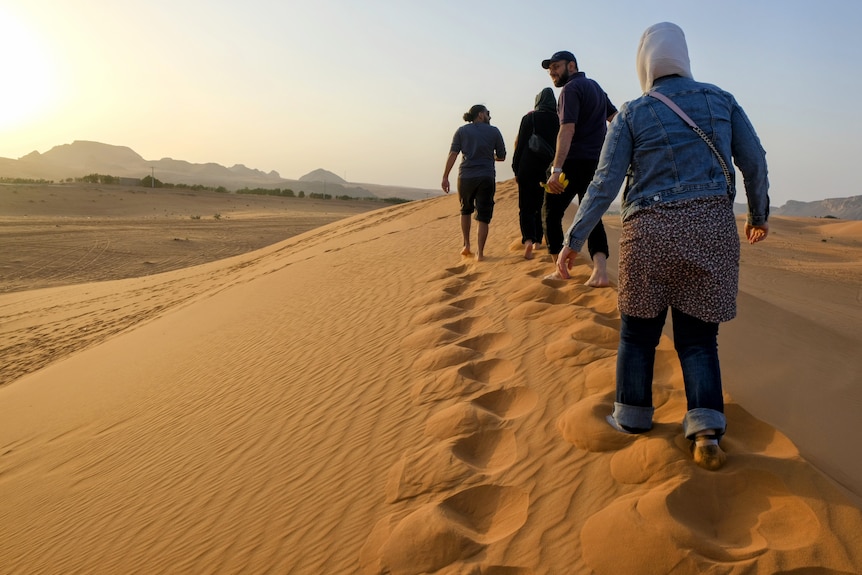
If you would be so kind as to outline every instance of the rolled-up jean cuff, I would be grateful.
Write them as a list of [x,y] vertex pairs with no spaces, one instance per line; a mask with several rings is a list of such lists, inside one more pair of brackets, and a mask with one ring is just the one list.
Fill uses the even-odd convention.
[[687,412],[683,420],[683,428],[684,436],[688,439],[693,439],[700,432],[708,430],[717,430],[717,434],[720,439],[724,434],[726,430],[726,418],[724,414],[716,410],[705,408],[695,408]]
[[613,416],[617,423],[628,428],[642,430],[648,430],[652,428],[652,422],[655,409],[652,407],[634,406],[615,402],[614,407]]

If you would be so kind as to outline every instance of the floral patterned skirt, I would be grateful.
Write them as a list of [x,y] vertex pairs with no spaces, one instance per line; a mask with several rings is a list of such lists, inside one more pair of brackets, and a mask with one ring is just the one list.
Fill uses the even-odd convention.
[[704,321],[716,323],[727,321],[735,317],[738,285],[740,242],[731,200],[726,196],[711,196],[658,205],[638,211],[623,223],[619,261],[619,308],[622,313],[640,318],[653,318],[670,306]]

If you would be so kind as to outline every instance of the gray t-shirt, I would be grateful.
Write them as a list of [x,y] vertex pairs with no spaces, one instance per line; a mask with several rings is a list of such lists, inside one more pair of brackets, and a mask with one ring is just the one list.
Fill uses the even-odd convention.
[[456,130],[449,152],[463,153],[463,158],[459,167],[459,178],[466,178],[495,177],[495,158],[505,159],[506,155],[505,143],[502,135],[498,128],[489,124],[471,122],[460,127]]

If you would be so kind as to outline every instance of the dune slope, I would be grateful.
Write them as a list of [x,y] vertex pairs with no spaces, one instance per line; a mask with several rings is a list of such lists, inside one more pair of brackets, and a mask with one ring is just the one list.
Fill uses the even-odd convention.
[[[671,342],[662,340],[656,371],[656,429],[642,438],[618,434],[603,422],[613,400],[614,370],[619,321],[615,289],[593,290],[574,282],[543,280],[550,267],[543,252],[532,262],[519,257],[516,190],[511,182],[500,185],[487,262],[460,259],[456,199],[446,196],[358,215],[246,255],[156,276],[0,295],[6,333],[26,349],[32,332],[59,333],[52,341],[62,359],[0,388],[0,565],[8,573],[348,573],[389,574],[690,573],[856,573],[862,570],[862,512],[838,485],[807,461],[789,438],[727,397],[729,465],[713,474],[694,467],[679,430],[686,403]],[[573,274],[583,282],[589,269],[583,264]]]

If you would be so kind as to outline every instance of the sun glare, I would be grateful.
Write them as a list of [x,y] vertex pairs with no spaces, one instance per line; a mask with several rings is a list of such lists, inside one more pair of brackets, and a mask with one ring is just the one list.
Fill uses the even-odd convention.
[[0,133],[8,129],[18,127],[45,112],[56,97],[54,71],[47,47],[42,44],[38,35],[29,29],[15,15],[0,9],[0,59],[3,71],[3,87],[0,91]]

